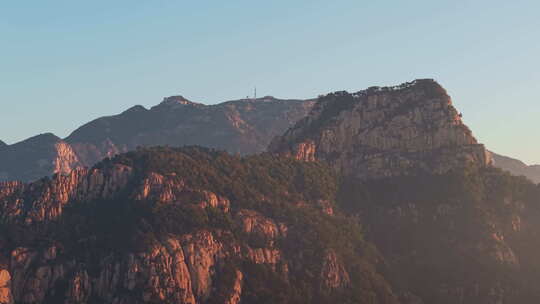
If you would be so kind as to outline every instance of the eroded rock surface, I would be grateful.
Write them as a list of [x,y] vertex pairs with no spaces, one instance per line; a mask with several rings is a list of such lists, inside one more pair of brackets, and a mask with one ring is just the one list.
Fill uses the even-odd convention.
[[0,303],[3,304],[12,304],[13,300],[11,292],[11,276],[8,270],[4,269],[0,269]]

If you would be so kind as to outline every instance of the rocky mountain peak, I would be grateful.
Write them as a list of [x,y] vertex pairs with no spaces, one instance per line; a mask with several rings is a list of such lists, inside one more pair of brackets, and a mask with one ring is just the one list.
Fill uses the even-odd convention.
[[176,96],[165,97],[163,100],[157,107],[176,107],[180,105],[197,105],[199,106],[204,104],[193,102],[180,95],[176,95]]
[[122,113],[122,114],[133,113],[143,112],[148,111],[144,106],[138,105],[136,105],[128,109],[123,112]]
[[442,173],[467,163],[475,163],[484,166],[490,163],[489,156],[483,145],[479,144],[469,129],[461,120],[461,115],[452,105],[451,99],[442,86],[432,79],[421,79],[391,87],[373,87],[351,94],[345,91],[336,92],[320,97],[308,116],[286,132],[283,136],[275,139],[270,146],[269,151],[309,161],[318,159],[327,161],[343,173],[361,178],[378,178],[387,176],[406,175],[421,172]]

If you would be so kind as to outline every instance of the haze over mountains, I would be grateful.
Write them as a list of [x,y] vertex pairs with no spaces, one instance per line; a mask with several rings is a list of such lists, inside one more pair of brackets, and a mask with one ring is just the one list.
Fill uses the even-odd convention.
[[519,160],[497,154],[493,152],[490,152],[492,155],[494,166],[501,168],[508,171],[513,174],[519,176],[525,176],[532,180],[532,181],[536,183],[540,183],[540,165],[528,165],[523,162]]

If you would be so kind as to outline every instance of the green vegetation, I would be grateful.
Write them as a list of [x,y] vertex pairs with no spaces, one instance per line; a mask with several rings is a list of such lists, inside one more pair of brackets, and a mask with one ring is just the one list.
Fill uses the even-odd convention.
[[320,115],[310,126],[310,130],[319,130],[324,127],[330,124],[336,120],[341,112],[349,110],[353,108],[354,104],[358,102],[353,95],[345,91],[340,91],[332,93],[320,97],[314,107],[314,110],[320,110]]

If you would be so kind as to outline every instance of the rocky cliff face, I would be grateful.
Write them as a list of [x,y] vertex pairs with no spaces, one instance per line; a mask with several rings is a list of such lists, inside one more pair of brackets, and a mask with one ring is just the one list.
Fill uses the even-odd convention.
[[385,267],[378,252],[362,239],[355,223],[335,212],[327,214],[334,202],[336,185],[331,172],[322,165],[279,160],[268,156],[256,156],[243,159],[222,153],[190,148],[175,150],[163,149],[141,150],[106,161],[91,169],[77,169],[66,175],[59,175],[27,184],[19,182],[0,182],[0,303],[261,303],[265,301],[269,303],[332,303],[369,297],[372,303],[398,303],[390,285],[378,272]]
[[69,172],[73,169],[82,165],[71,146],[52,134],[49,133],[36,136],[19,143],[12,145],[0,147],[0,180],[34,180],[49,175],[57,173],[64,174]]
[[11,277],[9,271],[5,270],[6,269],[1,269],[0,272],[0,303],[5,304],[12,304],[13,302],[13,298],[11,292]]
[[452,105],[451,100],[444,89],[434,80],[418,80],[395,87],[374,87],[352,94],[345,92],[338,92],[321,97],[307,117],[300,121],[281,137],[275,139],[269,149],[273,152],[308,161],[324,159],[343,174],[362,178],[376,178],[423,172],[442,173],[458,166],[473,163],[483,166],[490,164],[489,156],[483,146],[476,141],[471,132],[462,122],[460,115]]
[[493,165],[504,170],[509,172],[514,175],[519,176],[524,176],[528,178],[532,181],[536,183],[540,183],[540,165],[528,165],[519,160],[497,154],[493,152],[489,152],[493,160]]

